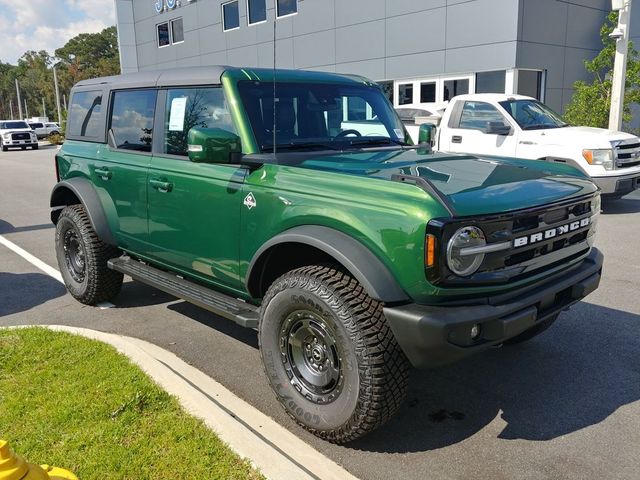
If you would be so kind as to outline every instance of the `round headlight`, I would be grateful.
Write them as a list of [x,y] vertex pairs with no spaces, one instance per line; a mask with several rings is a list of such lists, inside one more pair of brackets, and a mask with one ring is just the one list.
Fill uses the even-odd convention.
[[468,226],[459,229],[448,242],[447,251],[447,262],[451,271],[457,275],[463,277],[471,275],[477,271],[484,259],[484,253],[473,253],[473,247],[481,247],[486,245],[486,240],[484,234],[481,229],[473,226]]

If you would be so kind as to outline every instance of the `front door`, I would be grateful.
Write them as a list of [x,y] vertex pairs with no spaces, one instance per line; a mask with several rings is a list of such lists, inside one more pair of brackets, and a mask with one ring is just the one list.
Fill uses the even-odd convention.
[[[517,131],[511,124],[509,120],[491,104],[485,102],[457,100],[463,102],[462,109],[453,112],[454,116],[448,127],[440,133],[440,149],[449,152],[492,155],[510,157],[515,156],[517,144]],[[511,126],[511,132],[506,135],[500,135],[489,132],[488,125],[490,123]]]
[[187,274],[232,290],[241,290],[242,286],[238,273],[240,210],[242,206],[242,187],[247,171],[237,165],[194,163],[189,160],[187,154],[187,134],[191,127],[220,128],[236,132],[222,89],[213,87],[167,89],[160,94],[165,96],[164,120],[160,150],[152,158],[147,184],[149,212],[149,237],[153,250],[152,255],[155,260]]

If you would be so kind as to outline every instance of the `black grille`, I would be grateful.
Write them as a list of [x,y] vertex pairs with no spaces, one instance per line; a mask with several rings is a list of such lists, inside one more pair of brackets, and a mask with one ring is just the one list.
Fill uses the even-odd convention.
[[616,154],[616,166],[619,168],[627,168],[636,166],[640,165],[640,143],[636,142],[631,143],[623,143],[618,145],[615,150]]
[[[571,201],[567,201],[543,208],[532,209],[494,217],[472,218],[447,222],[441,226],[441,244],[440,263],[437,268],[428,273],[429,280],[434,283],[450,286],[471,286],[501,284],[519,280],[564,265],[570,260],[587,254],[592,243],[595,230],[595,222],[591,217],[591,203],[594,197],[590,196]],[[446,262],[446,245],[457,229],[465,225],[474,225],[480,227],[485,233],[487,244],[509,244],[508,249],[486,254],[484,261],[478,272],[467,278],[458,277],[449,271]],[[538,240],[519,247],[514,246],[514,240],[525,238],[530,239],[532,235],[543,233],[542,240]],[[575,227],[577,222],[578,228],[568,227],[568,231],[559,230],[553,236],[545,237],[544,232],[571,225]],[[579,221],[591,218],[588,224],[581,226]]]
[[15,140],[30,140],[31,138],[30,133],[26,132],[19,132],[17,133],[13,133],[12,135],[12,139]]

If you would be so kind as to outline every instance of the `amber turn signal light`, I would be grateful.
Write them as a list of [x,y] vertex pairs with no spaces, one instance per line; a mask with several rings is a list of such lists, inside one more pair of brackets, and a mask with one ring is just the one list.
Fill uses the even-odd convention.
[[425,241],[425,253],[426,251],[425,260],[425,265],[428,267],[433,267],[435,264],[435,244],[436,240],[434,235],[428,234],[427,233]]

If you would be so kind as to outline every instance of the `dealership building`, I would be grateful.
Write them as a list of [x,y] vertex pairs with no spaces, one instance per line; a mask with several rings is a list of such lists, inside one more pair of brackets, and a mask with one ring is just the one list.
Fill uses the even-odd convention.
[[[273,68],[275,30],[277,67],[359,74],[379,82],[396,105],[432,105],[441,103],[458,94],[480,92],[519,93],[539,98],[560,112],[571,99],[573,82],[588,78],[583,63],[601,49],[600,28],[611,8],[611,0],[223,0],[115,0],[122,67],[123,73],[167,68],[222,64]],[[640,19],[639,4],[632,12],[632,38]]]

